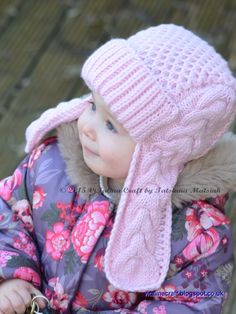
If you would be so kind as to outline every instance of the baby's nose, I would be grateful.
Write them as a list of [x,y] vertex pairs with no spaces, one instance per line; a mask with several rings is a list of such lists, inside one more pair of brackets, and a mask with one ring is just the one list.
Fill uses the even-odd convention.
[[95,141],[96,139],[96,133],[94,129],[91,125],[87,124],[86,124],[83,129],[84,134],[92,140]]

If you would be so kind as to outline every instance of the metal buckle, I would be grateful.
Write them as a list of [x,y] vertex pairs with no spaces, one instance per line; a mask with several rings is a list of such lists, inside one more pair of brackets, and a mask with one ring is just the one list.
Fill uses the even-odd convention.
[[50,306],[50,302],[49,301],[45,296],[39,295],[32,295],[31,306],[26,310],[26,314],[42,314],[44,313],[39,311],[40,309],[38,303],[37,304],[36,299],[42,298],[42,299],[46,300],[47,304],[47,306]]

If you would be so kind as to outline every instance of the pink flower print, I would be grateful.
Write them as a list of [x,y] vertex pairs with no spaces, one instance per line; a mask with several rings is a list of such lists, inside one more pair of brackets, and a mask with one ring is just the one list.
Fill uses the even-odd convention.
[[94,266],[99,269],[99,270],[104,271],[104,258],[105,250],[103,249],[99,249],[101,250],[98,250],[94,259]]
[[24,199],[19,201],[18,201],[12,206],[13,212],[14,212],[16,217],[22,221],[28,231],[32,232],[34,228],[32,219],[31,214],[32,214],[31,210],[31,206],[28,200]]
[[215,229],[211,228],[213,229],[208,231],[204,232],[198,236],[190,243],[189,243],[183,251],[184,256],[188,259],[192,261],[194,260],[196,261],[211,254],[215,252],[220,242],[220,238],[218,233]]
[[212,199],[213,203],[213,205],[220,209],[220,210],[224,212],[224,208],[225,204],[229,197],[229,196],[228,192],[225,193],[221,195],[218,195],[218,196]]
[[60,215],[59,216],[63,221],[67,221],[69,226],[73,226],[75,224],[76,220],[76,218],[70,206],[72,205],[68,205],[66,208],[62,208],[60,211]]
[[60,213],[59,218],[60,216],[61,220],[68,222],[68,225],[72,228],[75,224],[78,217],[79,216],[77,215],[82,213],[82,206],[80,205],[75,205],[74,207],[72,202],[66,203],[61,202],[57,202],[56,205],[57,208],[60,209]]
[[40,276],[35,271],[28,267],[20,267],[16,269],[13,275],[13,278],[17,278],[25,280],[33,283],[34,285],[39,286],[40,286],[41,282]]
[[198,207],[199,205],[199,213],[200,213],[199,217],[201,225],[206,229],[210,228],[208,227],[217,226],[223,224],[223,225],[228,224],[231,222],[229,220],[222,212],[212,205],[204,201],[199,200],[194,202]]
[[209,270],[203,265],[202,267],[201,265],[200,271],[199,269],[198,275],[200,279],[201,280],[205,279],[208,275],[209,274]]
[[153,309],[153,313],[156,314],[166,314],[167,312],[166,311],[166,307],[163,305],[162,305],[158,307],[154,307]]
[[[187,208],[186,215],[186,219],[185,228],[187,229],[188,235],[187,237],[190,242],[183,251],[184,257],[191,261],[194,260],[196,261],[201,258],[209,255],[215,252],[220,242],[220,238],[218,233],[214,227],[218,225],[226,222],[224,214],[218,213],[213,212],[218,210],[213,207],[208,205],[204,208],[201,208],[196,210],[192,208]],[[200,203],[201,201],[197,202]]]
[[228,243],[228,237],[226,236],[225,235],[222,239],[222,244],[225,245]]
[[140,312],[142,314],[147,314],[147,306],[153,302],[151,301],[144,300],[140,302],[137,308],[138,312]]
[[88,205],[87,212],[73,229],[72,234],[72,241],[74,248],[76,252],[81,258],[81,262],[84,263],[87,261],[97,241],[105,226],[109,216],[109,201],[96,201]]
[[31,256],[33,260],[37,262],[37,258],[35,254],[36,249],[35,246],[30,237],[29,237],[24,233],[23,232],[19,232],[19,234],[15,237],[13,239],[13,247],[14,247],[26,253],[30,256]]
[[129,292],[123,291],[116,289],[113,285],[109,284],[108,287],[108,291],[103,294],[102,299],[106,302],[108,302],[111,309],[118,308],[122,308],[122,307],[126,308],[130,308],[136,301],[137,297],[136,293]]
[[58,277],[54,278],[51,278],[49,281],[49,286],[53,288],[54,292],[51,294],[50,301],[51,306],[56,310],[60,311],[64,311],[69,308],[68,307],[69,298],[67,294],[64,293],[64,289],[61,283],[60,282]]
[[194,277],[194,272],[195,271],[191,270],[186,269],[186,270],[182,272],[181,276],[189,281],[192,281]]
[[175,262],[176,267],[180,267],[184,264],[184,260],[183,256],[177,255],[176,255],[174,259],[174,264]]
[[13,174],[13,175],[6,178],[0,181],[0,195],[5,201],[9,201],[11,199],[13,191],[15,190],[21,185],[22,181],[22,176],[21,172],[17,169],[16,169]]
[[51,308],[52,306],[52,305],[50,301],[52,298],[54,294],[54,293],[51,287],[46,287],[45,291],[44,289],[44,294],[49,301],[50,303]]
[[81,308],[87,308],[88,304],[88,302],[84,296],[79,292],[78,292],[75,297],[75,301],[74,299],[72,306],[74,310],[77,310]]
[[42,154],[45,149],[45,147],[49,144],[54,142],[57,137],[56,136],[52,136],[47,138],[41,144],[33,150],[30,156],[28,163],[28,168],[31,169],[33,168],[35,161],[39,159],[39,158]]
[[43,188],[39,187],[37,187],[34,192],[33,195],[33,208],[36,209],[37,209],[42,206],[46,195],[48,194],[46,192],[45,194]]
[[70,244],[70,233],[68,230],[64,230],[63,231],[64,227],[63,223],[59,222],[58,222],[53,225],[53,231],[49,230],[46,234],[46,245],[45,243],[47,253],[51,255],[54,260],[59,260],[61,259],[64,252],[69,248]]
[[40,145],[33,150],[30,156],[28,163],[28,168],[31,169],[32,169],[36,160],[39,159],[40,155],[41,157],[42,152],[45,147],[45,146],[46,145],[42,144]]
[[19,254],[13,252],[9,252],[4,250],[0,250],[0,267],[4,267],[6,266],[8,261],[10,260],[12,256],[18,256]]
[[[74,206],[72,202],[66,203],[61,202],[57,202],[56,205],[57,208],[61,209],[63,213],[62,215],[66,215],[66,211],[70,211],[74,213],[81,214],[83,210],[83,206],[79,205],[80,204],[75,205]],[[64,220],[66,217],[63,216]]]

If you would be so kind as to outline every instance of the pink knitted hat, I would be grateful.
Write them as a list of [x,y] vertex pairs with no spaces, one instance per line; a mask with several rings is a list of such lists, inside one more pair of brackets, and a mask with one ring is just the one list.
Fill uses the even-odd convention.
[[[137,144],[130,165],[129,171],[124,186],[131,189],[148,187],[152,194],[122,193],[116,215],[114,224],[105,254],[105,272],[108,279],[114,286],[122,290],[143,292],[158,289],[166,277],[170,262],[172,213],[171,202],[171,193],[158,193],[159,188],[173,190],[180,172],[188,161],[201,157],[211,149],[222,134],[228,129],[236,114],[236,83],[224,59],[206,42],[183,27],[170,24],[153,27],[141,31],[127,39],[112,39],[95,51],[87,60],[82,69],[82,76],[89,88],[100,94],[116,118],[129,132]],[[29,152],[47,132],[60,124],[77,119],[88,104],[87,99],[77,99],[57,105],[55,109],[48,110],[27,128],[26,133],[27,143],[25,152]]]

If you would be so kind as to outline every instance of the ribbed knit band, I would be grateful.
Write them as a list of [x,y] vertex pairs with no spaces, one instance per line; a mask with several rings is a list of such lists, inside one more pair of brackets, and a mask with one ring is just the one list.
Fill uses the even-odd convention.
[[[126,40],[120,39],[114,39],[96,51],[96,55],[94,55],[88,59],[82,69],[81,75],[91,90],[95,90],[102,95],[106,103],[107,103],[118,120],[129,132],[134,139],[140,142],[145,134],[146,137],[147,131],[146,121],[151,115],[155,117],[157,112],[160,112],[164,115],[159,117],[163,119],[168,110],[164,110],[163,105],[167,103],[166,95],[160,93],[160,89],[158,89],[152,73],[143,65],[133,49],[129,45]],[[155,127],[156,123],[155,118],[151,122],[149,118],[148,129],[151,133]],[[150,103],[155,103],[155,106],[151,106]]]

